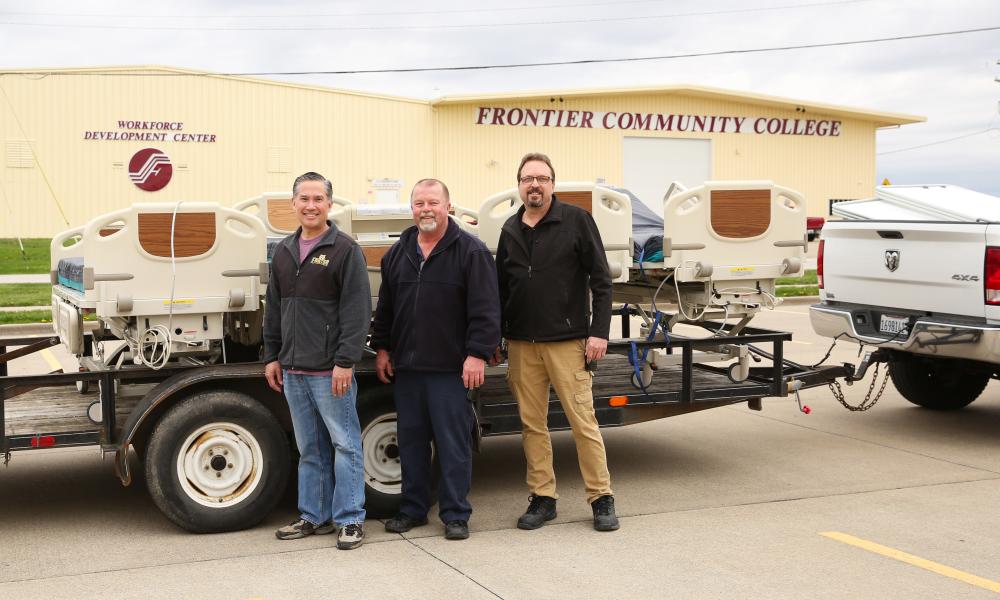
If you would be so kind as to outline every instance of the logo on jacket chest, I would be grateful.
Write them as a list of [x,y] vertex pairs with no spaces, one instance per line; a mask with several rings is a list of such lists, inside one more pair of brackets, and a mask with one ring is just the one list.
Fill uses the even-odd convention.
[[310,262],[312,264],[320,265],[324,267],[328,266],[330,261],[327,258],[325,254],[321,254],[312,258]]

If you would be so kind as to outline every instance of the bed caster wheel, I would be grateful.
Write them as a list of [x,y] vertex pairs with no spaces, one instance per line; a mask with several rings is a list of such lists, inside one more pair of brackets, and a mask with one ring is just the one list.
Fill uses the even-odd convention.
[[641,369],[641,379],[634,372],[631,377],[631,384],[637,389],[644,389],[649,387],[653,378],[653,373],[651,367],[647,364]]
[[739,362],[737,362],[730,365],[727,370],[727,377],[734,383],[740,383],[746,380],[749,374],[749,369]]
[[81,394],[87,394],[90,390],[90,382],[85,380],[79,380],[75,383],[77,391]]
[[88,405],[87,412],[87,417],[93,424],[98,425],[102,423],[103,415],[101,400],[95,400]]

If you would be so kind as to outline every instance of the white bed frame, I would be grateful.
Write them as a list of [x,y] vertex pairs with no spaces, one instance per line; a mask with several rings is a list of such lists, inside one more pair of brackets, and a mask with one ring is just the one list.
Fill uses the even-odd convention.
[[[412,213],[409,204],[355,204],[346,199],[334,196],[329,218],[343,232],[353,236],[361,247],[367,263],[373,310],[376,306],[381,279],[380,263],[382,257],[400,236],[401,232],[413,224]],[[299,225],[291,208],[291,195],[287,192],[269,192],[234,205],[235,210],[252,212],[262,219],[269,237],[292,235]],[[453,205],[454,214],[452,221],[473,234],[478,236],[477,212]]]
[[[82,314],[94,312],[105,327],[117,337],[135,342],[146,333],[161,327],[159,344],[168,344],[173,356],[213,353],[224,336],[223,315],[234,312],[257,311],[267,278],[265,228],[259,219],[214,203],[185,201],[176,203],[142,203],[94,218],[84,226],[61,233],[51,241],[53,324],[63,343],[76,355],[83,353]],[[60,258],[83,257],[83,292],[59,284],[57,269]]]
[[[627,195],[590,182],[556,183],[555,194],[561,201],[582,207],[593,215],[604,244],[614,283],[614,301],[647,308],[670,303],[677,306],[677,313],[670,317],[670,326],[678,322],[700,322],[716,318],[743,317],[746,321],[762,307],[772,307],[781,301],[775,297],[775,278],[801,274],[803,253],[807,247],[805,201],[799,193],[768,181],[709,181],[689,191],[673,184],[663,199],[663,262],[633,263],[631,201]],[[522,203],[515,188],[487,198],[479,212],[479,236],[495,253],[503,223],[518,211]]]

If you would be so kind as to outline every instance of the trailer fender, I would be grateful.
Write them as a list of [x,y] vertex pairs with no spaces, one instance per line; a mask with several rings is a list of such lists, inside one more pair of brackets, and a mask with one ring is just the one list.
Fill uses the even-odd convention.
[[[129,486],[133,479],[128,466],[128,451],[138,437],[147,433],[149,427],[153,426],[162,412],[195,390],[213,387],[237,387],[252,388],[254,397],[272,410],[276,403],[284,404],[282,396],[268,388],[264,381],[264,364],[258,363],[220,365],[194,368],[176,374],[161,382],[146,394],[129,415],[122,428],[113,449],[115,456],[115,471],[124,486]],[[280,423],[286,422],[287,418],[277,414]]]

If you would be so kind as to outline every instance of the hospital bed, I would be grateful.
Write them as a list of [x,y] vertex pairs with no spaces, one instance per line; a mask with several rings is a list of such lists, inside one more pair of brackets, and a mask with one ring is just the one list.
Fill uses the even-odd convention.
[[257,312],[267,279],[265,228],[259,219],[211,202],[185,202],[143,203],[96,217],[83,226],[60,233],[51,241],[52,316],[54,329],[69,350],[79,356],[84,355],[83,314],[94,313],[106,334],[125,341],[132,359],[147,366],[160,367],[173,357],[193,357],[214,362],[224,352],[222,341],[226,335],[224,316],[230,313]]
[[[368,268],[373,310],[376,306],[381,279],[380,264],[382,258],[404,230],[414,224],[409,204],[355,204],[346,199],[334,196],[329,218],[342,231],[352,236],[362,249]],[[255,214],[263,221],[267,234],[267,258],[271,259],[275,247],[284,237],[295,232],[299,224],[291,206],[291,195],[287,192],[271,192],[238,203],[234,209]],[[477,212],[453,205],[452,221],[473,234],[477,234]]]
[[[805,247],[805,200],[799,193],[768,181],[709,181],[691,190],[673,184],[662,200],[662,232],[660,253],[648,257],[634,242],[632,205],[637,201],[627,191],[589,182],[556,183],[555,194],[563,202],[581,207],[592,215],[603,240],[613,281],[613,298],[616,303],[636,305],[642,313],[666,312],[665,307],[672,304],[677,311],[668,316],[668,328],[679,322],[698,323],[716,319],[741,318],[741,328],[762,307],[772,307],[779,302],[775,295],[775,278],[800,274]],[[478,228],[481,239],[495,252],[503,223],[520,209],[521,201],[516,188],[489,197],[480,207]]]

